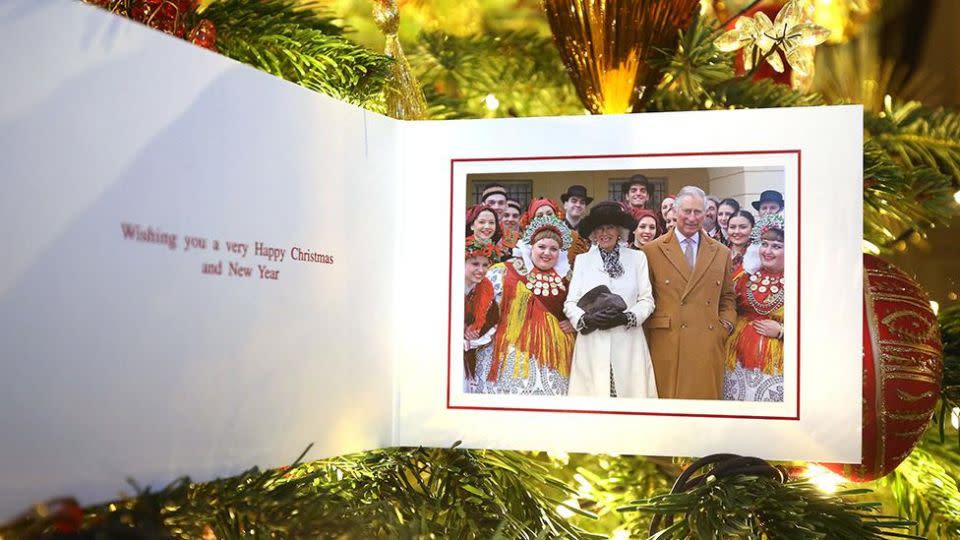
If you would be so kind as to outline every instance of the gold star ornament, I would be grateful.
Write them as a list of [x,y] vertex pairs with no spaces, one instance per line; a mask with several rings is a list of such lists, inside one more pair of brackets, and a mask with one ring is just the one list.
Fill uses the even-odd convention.
[[717,49],[728,53],[744,48],[744,69],[750,71],[755,65],[764,60],[778,73],[783,73],[784,66],[780,51],[792,69],[800,75],[807,75],[812,71],[813,65],[814,47],[824,42],[830,35],[830,30],[806,21],[798,0],[789,0],[778,13],[774,22],[763,12],[756,12],[753,17],[743,16],[737,19],[734,29],[726,32],[716,39],[714,44]]

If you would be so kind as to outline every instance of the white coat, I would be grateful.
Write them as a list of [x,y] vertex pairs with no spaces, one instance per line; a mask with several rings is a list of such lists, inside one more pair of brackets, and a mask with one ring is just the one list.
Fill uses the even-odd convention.
[[623,298],[629,310],[636,318],[637,326],[629,328],[625,326],[578,335],[574,346],[568,395],[577,396],[606,397],[610,395],[610,370],[612,365],[617,396],[632,398],[658,398],[651,358],[642,325],[654,309],[654,300],[648,273],[646,257],[643,252],[621,246],[619,259],[625,273],[615,280],[604,272],[602,259],[598,248],[595,244],[589,251],[577,257],[564,311],[572,324],[577,328],[584,311],[576,305],[583,295],[597,286],[604,285]]

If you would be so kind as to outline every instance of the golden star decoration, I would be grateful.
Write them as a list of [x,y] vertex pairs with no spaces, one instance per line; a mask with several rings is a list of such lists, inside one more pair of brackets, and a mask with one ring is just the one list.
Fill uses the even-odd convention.
[[744,48],[744,69],[749,71],[754,67],[755,63],[765,59],[776,72],[780,73],[784,72],[784,65],[778,50],[783,52],[787,62],[793,70],[801,75],[807,75],[811,70],[813,65],[814,47],[824,42],[830,35],[830,31],[824,27],[804,21],[804,14],[797,0],[790,0],[781,9],[772,23],[764,12],[756,12],[753,17],[743,16],[737,19],[734,29],[726,32],[715,40],[714,44],[720,51],[729,52]]

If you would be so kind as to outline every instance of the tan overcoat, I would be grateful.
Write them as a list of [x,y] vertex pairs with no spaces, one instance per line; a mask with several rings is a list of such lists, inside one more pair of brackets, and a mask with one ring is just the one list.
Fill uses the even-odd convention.
[[647,259],[656,308],[644,325],[651,354],[659,397],[687,399],[722,399],[724,364],[724,346],[728,332],[721,320],[734,324],[736,320],[735,294],[731,278],[729,249],[701,231],[695,269],[691,272],[673,228],[666,233],[642,247]]

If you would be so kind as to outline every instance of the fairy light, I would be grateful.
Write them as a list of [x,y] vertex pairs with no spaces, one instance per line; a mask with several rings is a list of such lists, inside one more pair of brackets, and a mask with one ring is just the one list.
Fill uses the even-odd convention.
[[862,248],[864,252],[870,254],[875,255],[879,255],[880,251],[879,247],[872,243],[866,240],[862,240]]
[[821,491],[825,493],[835,493],[840,485],[846,482],[847,480],[822,466],[815,464],[809,464],[804,474],[807,479]]
[[934,315],[938,315],[939,311],[939,303],[935,301],[931,300],[930,302],[930,306],[934,314]]
[[624,529],[617,529],[611,534],[610,539],[613,540],[628,540],[630,537],[630,532]]
[[500,104],[500,102],[493,93],[488,94],[484,100],[486,108],[491,111],[497,110]]
[[954,428],[960,430],[960,407],[954,407],[951,412],[951,424]]
[[958,191],[954,193],[954,198],[958,205],[959,203],[960,205],[960,190],[958,190]]

